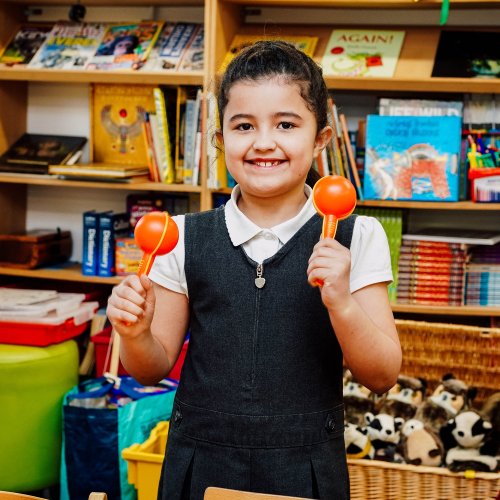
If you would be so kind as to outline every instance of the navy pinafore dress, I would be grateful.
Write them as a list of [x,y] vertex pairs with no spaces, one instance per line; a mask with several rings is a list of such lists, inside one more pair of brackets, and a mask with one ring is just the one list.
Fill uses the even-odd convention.
[[[241,248],[232,246],[225,222],[223,206],[212,211],[187,215],[185,221],[185,267],[190,299],[190,343],[174,405],[158,496],[162,500],[202,500],[207,487],[214,486],[265,493],[335,500],[349,499],[349,486],[343,436],[344,414],[342,399],[342,354],[318,289],[308,285],[306,270],[311,252],[321,233],[322,219],[315,215],[274,255],[263,262],[263,277],[266,281],[262,288],[256,287],[257,265]],[[336,239],[349,249],[355,216],[339,222]]]

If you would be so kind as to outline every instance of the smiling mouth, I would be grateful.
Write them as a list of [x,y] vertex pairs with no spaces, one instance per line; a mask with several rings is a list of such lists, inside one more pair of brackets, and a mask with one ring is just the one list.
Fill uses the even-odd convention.
[[249,160],[249,164],[250,163],[258,167],[265,168],[270,168],[275,167],[280,165],[285,161],[283,160]]

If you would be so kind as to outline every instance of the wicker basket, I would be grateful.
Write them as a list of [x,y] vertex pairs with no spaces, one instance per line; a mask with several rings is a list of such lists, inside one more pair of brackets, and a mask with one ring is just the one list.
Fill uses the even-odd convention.
[[444,468],[418,466],[360,459],[348,459],[351,489],[351,500],[480,500],[497,499],[500,491],[500,475],[495,473],[453,473]]
[[403,351],[403,362],[401,373],[410,376],[426,378],[432,390],[446,373],[452,373],[457,378],[478,389],[478,394],[475,400],[475,407],[491,394],[500,390],[500,328],[484,328],[472,326],[403,320],[396,320],[397,327]]

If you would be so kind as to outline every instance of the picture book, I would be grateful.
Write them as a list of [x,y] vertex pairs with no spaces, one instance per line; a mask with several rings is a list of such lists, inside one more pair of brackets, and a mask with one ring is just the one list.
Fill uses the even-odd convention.
[[464,106],[462,101],[446,101],[422,99],[409,99],[387,98],[379,98],[379,115],[400,116],[462,116]]
[[153,94],[154,86],[144,85],[94,84],[92,91],[92,131],[93,161],[97,163],[115,163],[139,166],[148,166],[147,153],[143,137],[143,130],[142,125],[145,120],[146,113],[154,112],[155,106]]
[[[178,22],[180,23],[169,23],[165,23],[159,36],[144,65],[144,70],[151,71],[174,71],[179,69],[183,57],[191,43],[197,35],[200,29],[201,25],[194,23]],[[200,40],[198,36],[197,46],[199,46]],[[201,41],[203,53],[203,37]],[[203,54],[201,60],[203,63]]]
[[162,22],[156,21],[145,21],[136,23],[113,24],[108,25],[101,42],[90,61],[88,69],[110,70],[117,69],[138,69],[143,65],[155,43],[161,31]]
[[0,53],[0,63],[8,65],[21,64],[28,64],[46,39],[52,28],[50,24],[29,24],[19,27],[19,28]]
[[98,46],[101,40],[105,30],[105,24],[99,23],[81,23],[57,22],[54,26],[44,42],[29,64],[29,68],[40,69],[49,69],[80,70],[85,69]]
[[457,201],[459,193],[459,164],[461,129],[461,120],[459,116],[422,117],[369,115],[367,120],[365,164],[364,175],[364,199],[384,199],[430,201]]
[[0,171],[25,173],[46,174],[48,173],[49,164],[63,164],[73,156],[75,152],[83,148],[87,141],[86,137],[72,136],[46,135],[24,133],[0,158]]
[[260,40],[282,40],[293,44],[296,48],[301,50],[308,56],[313,57],[318,41],[318,36],[288,35],[256,35],[236,34],[233,39],[219,70],[221,73],[225,69],[231,60],[244,48],[251,45]]
[[204,26],[200,24],[196,28],[190,43],[186,50],[183,53],[179,70],[182,71],[202,71],[204,68],[204,45],[205,33]]
[[332,32],[323,56],[322,63],[325,76],[362,77],[393,77],[405,34],[405,31],[388,31],[364,29],[360,30],[339,30],[335,29]]
[[442,30],[440,36],[431,77],[474,78],[500,78],[500,46],[498,42],[500,33],[492,31],[470,31]]

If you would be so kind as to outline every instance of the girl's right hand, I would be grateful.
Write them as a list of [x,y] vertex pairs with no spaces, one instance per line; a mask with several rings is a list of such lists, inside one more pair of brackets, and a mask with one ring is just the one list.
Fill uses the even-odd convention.
[[120,284],[113,288],[112,293],[108,300],[107,312],[107,316],[114,329],[120,336],[125,337],[132,338],[149,331],[153,317],[155,302],[156,299],[152,283],[147,276],[129,275]]

